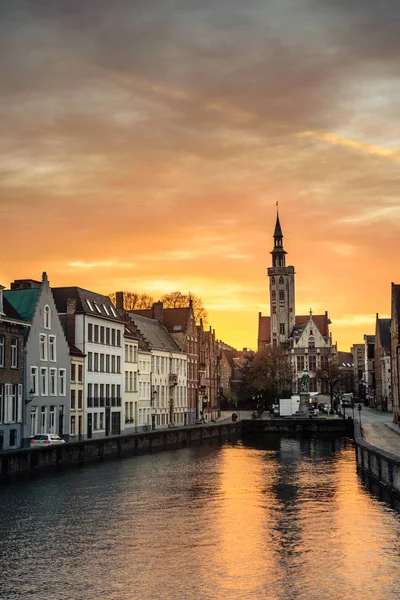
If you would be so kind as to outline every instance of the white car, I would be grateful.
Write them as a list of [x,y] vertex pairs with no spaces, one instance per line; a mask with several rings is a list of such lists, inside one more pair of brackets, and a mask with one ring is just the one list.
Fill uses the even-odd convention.
[[36,447],[52,445],[64,444],[65,442],[59,435],[50,433],[49,434],[37,434],[30,438],[30,447]]

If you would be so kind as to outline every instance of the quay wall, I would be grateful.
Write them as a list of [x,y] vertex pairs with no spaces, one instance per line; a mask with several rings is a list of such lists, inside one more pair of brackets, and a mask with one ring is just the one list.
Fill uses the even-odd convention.
[[321,435],[323,436],[328,434],[353,436],[354,425],[352,419],[333,419],[315,418],[311,419],[303,418],[276,418],[268,420],[247,420],[243,421],[243,434],[283,433],[313,435]]
[[400,506],[400,457],[397,456],[369,444],[363,439],[360,424],[356,422],[354,437],[356,452],[357,470],[364,476],[364,480],[370,484],[371,491],[378,495],[391,505]]
[[239,437],[242,427],[241,422],[230,423],[212,424],[208,426],[173,428],[119,436],[86,440],[39,448],[28,448],[0,454],[0,481],[10,479],[11,477],[43,470],[58,469],[103,461],[108,459],[132,456],[153,451],[159,451],[188,445],[205,443],[215,440],[227,440]]

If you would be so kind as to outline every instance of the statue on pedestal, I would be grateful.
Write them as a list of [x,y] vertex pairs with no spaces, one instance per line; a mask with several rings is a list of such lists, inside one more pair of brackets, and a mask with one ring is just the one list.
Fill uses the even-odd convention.
[[305,367],[302,372],[301,378],[300,381],[300,392],[303,394],[309,393],[309,381],[310,379],[308,371]]

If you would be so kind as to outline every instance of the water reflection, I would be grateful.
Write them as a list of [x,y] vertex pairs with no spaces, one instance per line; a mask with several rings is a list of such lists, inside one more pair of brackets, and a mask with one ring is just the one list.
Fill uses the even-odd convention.
[[47,597],[84,600],[183,599],[220,600],[354,599],[397,600],[400,596],[400,516],[370,495],[357,479],[353,448],[348,440],[294,439],[277,436],[243,443],[191,448],[135,458],[13,485],[0,490],[0,536],[1,600]]

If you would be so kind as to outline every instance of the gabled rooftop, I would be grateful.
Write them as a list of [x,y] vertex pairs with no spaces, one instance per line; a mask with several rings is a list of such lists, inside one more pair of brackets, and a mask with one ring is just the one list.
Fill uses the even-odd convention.
[[30,289],[14,291],[7,290],[3,291],[4,305],[7,303],[12,307],[13,311],[19,315],[19,319],[30,324],[32,322],[35,309],[39,297],[40,291],[39,287],[34,289]]
[[129,316],[138,331],[144,338],[152,348],[169,351],[170,352],[181,352],[181,350],[177,343],[167,330],[158,320],[152,319],[133,313],[129,313]]
[[67,313],[67,300],[72,299],[76,300],[76,314],[85,314],[118,322],[122,322],[121,317],[108,296],[100,294],[78,287],[55,287],[52,291],[58,313]]

